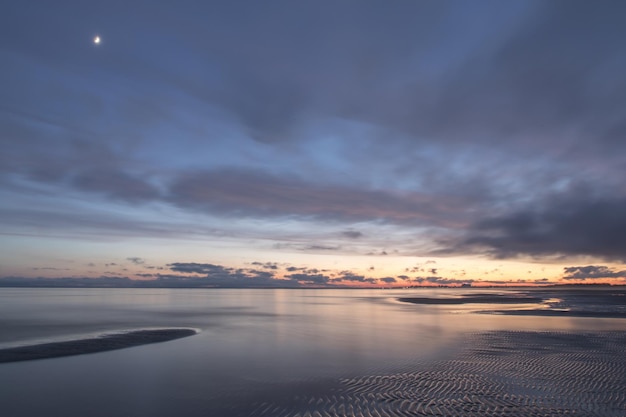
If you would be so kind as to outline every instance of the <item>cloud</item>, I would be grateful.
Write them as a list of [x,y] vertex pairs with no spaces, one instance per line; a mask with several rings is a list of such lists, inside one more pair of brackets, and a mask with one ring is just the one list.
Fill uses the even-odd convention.
[[171,270],[175,272],[195,275],[176,275],[166,274],[158,275],[158,280],[164,280],[170,283],[178,282],[188,286],[242,287],[297,287],[311,285],[332,286],[330,276],[315,268],[288,266],[285,270],[290,273],[281,278],[277,277],[278,264],[273,262],[252,262],[253,265],[262,267],[263,271],[250,268],[230,268],[208,263],[177,263],[167,264]]
[[145,260],[139,257],[127,257],[129,258],[125,258],[130,261],[134,264],[137,265],[141,265],[145,263]]
[[420,284],[439,285],[456,285],[469,284],[475,281],[471,279],[461,279],[447,278],[435,276],[429,276],[425,277],[416,277],[411,280]]
[[66,271],[70,270],[69,268],[65,268],[47,267],[34,267],[31,269],[36,270],[42,270],[61,271]]
[[253,264],[251,265],[259,266],[265,269],[276,270],[278,269],[278,264],[274,262],[266,262],[264,263],[256,261],[251,263]]
[[360,238],[364,236],[362,232],[351,230],[347,230],[345,231],[341,232],[342,236],[347,237],[351,239],[356,239]]
[[362,275],[355,274],[349,271],[342,271],[338,276],[332,279],[333,282],[356,282],[373,284],[377,282],[377,279],[373,278],[369,278]]
[[276,176],[261,172],[228,169],[217,171],[198,171],[179,176],[169,187],[168,201],[180,207],[226,216],[267,217],[293,217],[306,220],[322,219],[326,221],[383,221],[392,223],[441,225],[460,216],[462,199],[450,196],[436,196],[418,192],[397,192],[382,190],[361,189],[336,185],[324,185],[306,182],[290,176]]
[[289,280],[277,279],[273,271],[238,268],[231,268],[220,265],[205,263],[191,263],[175,262],[167,265],[170,270],[185,275],[161,274],[157,274],[157,281],[162,282],[169,286],[175,285],[189,287],[222,287],[226,288],[263,287],[294,287],[294,283]]
[[[405,272],[417,273],[420,272],[426,272],[427,268],[425,267],[429,265],[434,265],[438,263],[434,260],[428,260],[426,261],[418,264],[414,266],[409,268],[405,268]],[[436,274],[437,268],[430,268],[429,267],[428,272],[434,275]]]
[[[22,234],[80,236],[216,238],[205,219],[256,219],[308,223],[302,228],[324,224],[333,230],[323,239],[300,238],[292,247],[305,251],[350,251],[347,241],[363,253],[404,241],[419,247],[421,255],[439,243],[437,254],[485,254],[499,258],[587,255],[612,260],[624,260],[626,228],[623,155],[625,150],[626,64],[620,54],[626,34],[624,2],[553,1],[510,2],[367,2],[360,4],[325,1],[271,7],[249,3],[246,14],[230,2],[191,3],[182,8],[165,4],[125,4],[122,19],[115,7],[65,2],[28,7],[14,2],[0,17],[1,76],[8,81],[0,105],[0,181],[3,205],[0,209],[3,228]],[[108,47],[92,51],[75,33],[88,33],[93,19],[112,27]],[[399,226],[386,242],[364,248],[379,230],[390,225]],[[176,216],[161,215],[156,209],[145,216],[138,209],[148,207],[176,211]],[[558,194],[576,182],[585,181],[589,189]],[[145,37],[160,40],[149,45],[135,35],[140,20]],[[238,274],[233,270],[199,270],[195,274]],[[258,237],[277,240],[277,232],[264,230]],[[410,272],[437,275],[423,265]],[[248,238],[247,226],[233,225],[233,229]],[[189,219],[183,228],[171,218]],[[63,209],[45,203],[65,201]]]
[[300,283],[318,284],[322,285],[323,284],[328,284],[330,280],[329,276],[321,274],[303,273],[297,273],[293,274],[286,275],[286,277],[293,281]]
[[175,262],[167,265],[172,271],[186,273],[205,274],[209,275],[214,274],[223,274],[228,273],[234,269],[224,267],[220,265],[211,264],[207,263],[185,263]]
[[[616,74],[625,68],[624,61],[616,62],[613,57],[619,37],[626,35],[626,30],[617,16],[625,11],[626,6],[612,2],[604,2],[596,6],[582,1],[557,2],[522,2],[508,12],[517,14],[515,19],[499,7],[489,11],[505,18],[499,22],[507,27],[491,24],[499,35],[498,40],[484,39],[482,43],[473,44],[473,53],[461,58],[441,76],[418,82],[394,103],[382,102],[381,121],[400,126],[416,137],[433,137],[461,144],[470,137],[474,142],[506,149],[539,149],[556,154],[563,145],[569,145],[565,153],[582,157],[582,151],[609,156],[610,150],[624,149],[617,139],[624,133],[623,118],[618,117],[618,109],[626,104],[625,80]],[[602,88],[596,81],[605,70],[609,77]],[[411,102],[410,111],[400,112],[398,107]],[[457,28],[451,36],[464,36],[463,28]],[[603,89],[609,85],[617,92]],[[543,142],[548,134],[551,143]],[[471,37],[468,43],[479,40]]]
[[308,245],[304,247],[303,246],[302,250],[309,251],[336,251],[341,249],[342,248],[338,246],[318,245]]
[[474,224],[460,241],[451,245],[450,252],[464,252],[483,251],[496,258],[510,258],[525,255],[541,257],[556,256],[587,255],[616,260],[623,260],[626,249],[626,198],[614,197],[595,197],[586,193],[549,199],[537,206],[508,213],[498,217],[486,218]]
[[[266,267],[270,266],[269,270],[241,269],[229,268],[219,265],[204,263],[173,263],[167,265],[172,271],[190,275],[157,274],[158,279],[165,280],[170,283],[177,282],[183,283],[187,286],[215,286],[238,287],[251,287],[264,285],[270,287],[284,287],[313,285],[334,287],[338,284],[377,284],[384,283],[389,284],[397,282],[396,278],[390,277],[378,278],[368,277],[345,270],[335,274],[314,268],[289,266],[284,269],[289,273],[282,278],[276,277],[275,273],[278,268],[272,268],[278,264],[271,262],[252,262],[256,266]],[[438,278],[427,278],[427,282],[438,282]]]
[[587,265],[589,266],[578,266],[566,267],[565,266],[563,280],[582,280],[595,279],[618,278],[626,278],[626,270],[617,271],[605,266]]
[[81,190],[88,192],[102,193],[113,199],[118,199],[133,203],[156,200],[159,196],[159,190],[145,179],[137,175],[133,175],[123,171],[98,169],[80,172],[75,174],[72,180],[72,184]]

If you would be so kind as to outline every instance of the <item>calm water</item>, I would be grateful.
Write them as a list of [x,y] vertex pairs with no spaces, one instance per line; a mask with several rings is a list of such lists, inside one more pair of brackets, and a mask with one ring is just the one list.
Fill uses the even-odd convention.
[[0,290],[0,347],[79,338],[122,330],[167,327],[191,327],[201,330],[198,335],[169,342],[102,353],[0,365],[0,413],[4,416],[60,415],[65,416],[227,416],[226,405],[256,401],[269,393],[286,392],[293,386],[316,388],[340,378],[393,370],[414,362],[451,356],[462,343],[465,335],[488,330],[626,330],[625,319],[603,319],[490,315],[471,313],[489,305],[416,305],[397,302],[397,297],[457,295],[460,290],[385,290],[135,289],[4,289]]

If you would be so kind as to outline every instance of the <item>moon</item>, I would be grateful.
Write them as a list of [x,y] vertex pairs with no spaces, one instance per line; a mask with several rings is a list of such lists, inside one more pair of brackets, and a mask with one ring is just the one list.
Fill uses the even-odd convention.
[[98,45],[101,43],[101,39],[100,36],[96,35],[93,39],[93,43],[96,45]]

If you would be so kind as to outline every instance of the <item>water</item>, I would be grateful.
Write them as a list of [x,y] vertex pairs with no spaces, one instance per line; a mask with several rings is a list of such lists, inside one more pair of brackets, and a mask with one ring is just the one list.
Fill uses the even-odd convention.
[[397,302],[398,297],[425,297],[458,295],[460,290],[356,290],[236,289],[16,289],[1,288],[0,293],[0,348],[51,341],[68,340],[123,330],[170,327],[191,327],[201,331],[197,335],[173,341],[102,353],[16,363],[0,364],[0,408],[3,416],[61,415],[66,416],[224,416],[241,414],[246,406],[283,393],[287,395],[294,390],[328,390],[340,379],[404,369],[414,363],[452,357],[468,335],[493,330],[526,330],[575,331],[626,330],[626,319],[518,316],[472,314],[474,310],[498,308],[490,305],[417,305]]

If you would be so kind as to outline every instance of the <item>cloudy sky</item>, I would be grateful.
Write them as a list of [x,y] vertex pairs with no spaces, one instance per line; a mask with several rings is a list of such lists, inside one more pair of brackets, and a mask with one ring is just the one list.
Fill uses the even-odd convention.
[[471,282],[626,282],[626,2],[620,1],[156,1],[8,1],[0,16],[0,278],[125,278],[239,286],[360,285],[408,285]]

